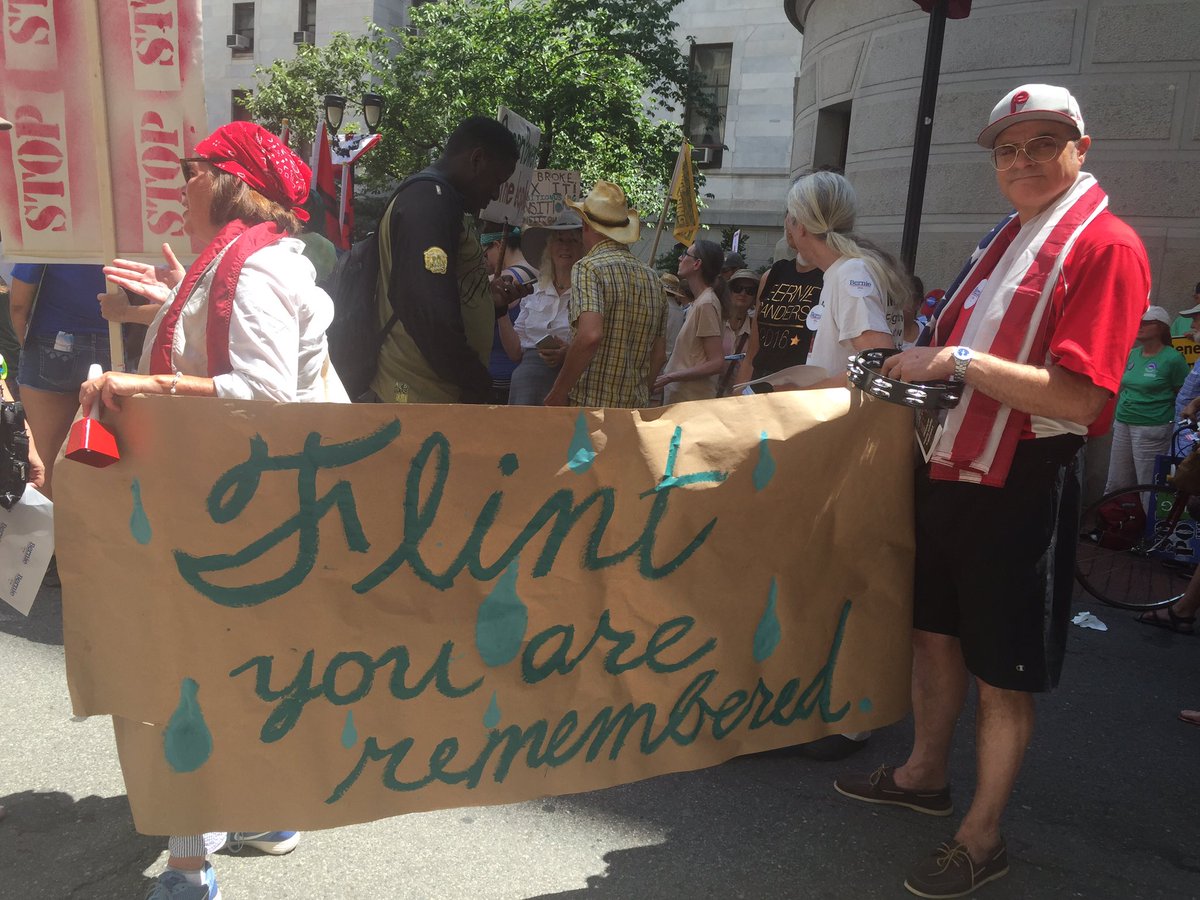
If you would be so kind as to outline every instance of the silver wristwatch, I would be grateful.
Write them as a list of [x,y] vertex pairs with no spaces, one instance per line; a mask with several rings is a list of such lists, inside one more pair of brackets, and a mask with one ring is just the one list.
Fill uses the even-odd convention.
[[964,382],[967,369],[974,357],[973,351],[969,347],[959,346],[953,350],[954,366],[954,370],[950,380],[957,382]]

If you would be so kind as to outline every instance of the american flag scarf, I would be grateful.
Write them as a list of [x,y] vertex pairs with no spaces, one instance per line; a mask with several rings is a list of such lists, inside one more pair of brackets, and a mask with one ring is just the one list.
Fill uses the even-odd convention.
[[[1108,198],[1091,174],[1080,173],[1073,186],[1046,210],[1023,225],[1015,214],[998,228],[991,239],[977,249],[965,273],[931,325],[930,344],[934,346],[962,346],[1024,364],[1041,365],[1048,363],[1051,298],[1066,256],[1087,225],[1108,206]],[[942,434],[932,456],[931,478],[1003,486],[1021,435],[1030,417],[966,386],[960,404],[949,412]]]

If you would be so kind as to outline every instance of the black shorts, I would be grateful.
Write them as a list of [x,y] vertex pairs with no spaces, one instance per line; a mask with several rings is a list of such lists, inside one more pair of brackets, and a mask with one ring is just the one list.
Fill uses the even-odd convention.
[[968,671],[989,684],[1004,689],[1032,692],[1048,690],[1059,682],[1069,620],[1081,492],[1079,455],[1082,439],[1065,435],[1020,442],[1004,488],[929,479],[929,467],[918,468],[915,493],[916,525],[916,557],[914,595],[914,628],[959,637]]

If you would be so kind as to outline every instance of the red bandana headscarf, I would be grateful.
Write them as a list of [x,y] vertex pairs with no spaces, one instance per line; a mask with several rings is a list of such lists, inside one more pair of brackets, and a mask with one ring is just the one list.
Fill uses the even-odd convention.
[[220,127],[195,147],[195,155],[205,157],[217,168],[238,178],[254,190],[288,210],[302,221],[308,221],[308,214],[301,206],[308,197],[311,174],[309,167],[275,135],[258,125],[244,121],[236,121]]

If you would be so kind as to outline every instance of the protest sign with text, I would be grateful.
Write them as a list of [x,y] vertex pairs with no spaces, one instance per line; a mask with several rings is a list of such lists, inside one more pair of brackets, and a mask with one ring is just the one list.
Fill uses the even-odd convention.
[[582,195],[581,175],[578,171],[564,170],[538,169],[533,173],[524,220],[525,227],[552,224],[556,218],[566,207],[565,200],[578,201]]
[[519,156],[513,173],[500,187],[497,199],[490,201],[488,205],[480,214],[480,218],[486,221],[509,224],[514,226],[523,224],[532,179],[538,163],[538,150],[542,131],[530,122],[505,107],[500,106],[496,117],[513,135],[518,146]]
[[0,80],[3,84],[0,112],[14,124],[10,132],[0,132],[0,225],[9,261],[106,263],[113,255],[161,262],[161,243],[172,240],[181,254],[188,252],[183,231],[182,181],[178,162],[205,133],[199,0],[133,0],[127,3],[101,3],[96,0],[0,0]]
[[668,772],[699,768],[742,754],[893,723],[908,711],[912,572],[911,412],[836,389],[729,398],[640,411],[373,405],[285,405],[177,398],[138,398],[106,420],[120,440],[121,463],[102,470],[64,464],[56,475],[57,527],[69,682],[76,714],[113,714],[127,787],[138,830],[149,833],[328,827],[420,810],[504,802],[600,788]]
[[1174,349],[1184,356],[1185,362],[1189,365],[1194,365],[1200,358],[1200,341],[1190,335],[1185,335],[1172,338],[1172,345]]

